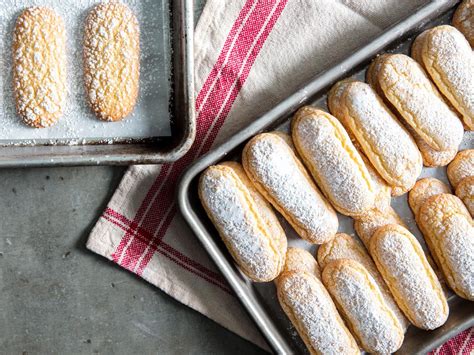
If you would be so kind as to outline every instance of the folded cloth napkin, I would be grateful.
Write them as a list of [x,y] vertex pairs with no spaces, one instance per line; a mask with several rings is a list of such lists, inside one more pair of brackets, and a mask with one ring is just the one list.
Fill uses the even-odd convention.
[[[197,135],[191,150],[178,162],[157,166],[133,166],[128,170],[108,206],[93,229],[87,244],[88,248],[138,275],[178,300],[241,336],[265,348],[265,343],[229,287],[177,212],[175,200],[175,189],[180,175],[192,161],[246,125],[294,91],[313,76],[368,41],[386,27],[409,14],[425,0],[418,0],[317,0],[208,0],[196,29],[195,40],[195,64]],[[443,346],[441,352],[455,348],[457,353],[467,353],[473,348],[472,331],[466,331]]]

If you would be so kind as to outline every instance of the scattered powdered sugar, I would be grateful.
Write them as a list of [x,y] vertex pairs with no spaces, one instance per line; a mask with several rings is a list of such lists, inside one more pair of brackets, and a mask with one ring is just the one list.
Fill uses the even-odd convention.
[[293,129],[293,134],[298,137],[300,151],[319,185],[336,207],[340,209],[342,213],[351,215],[360,214],[373,207],[375,198],[374,193],[375,187],[361,157],[352,144],[344,129],[334,118],[332,123],[330,119],[321,113],[309,112],[309,113],[298,120]]
[[200,195],[206,208],[210,211],[214,222],[226,244],[230,245],[232,253],[237,256],[237,261],[242,268],[256,279],[269,281],[275,277],[280,269],[278,253],[271,244],[270,232],[266,227],[261,218],[255,211],[255,206],[249,206],[251,198],[244,185],[239,181],[237,176],[229,171],[225,172],[218,167],[214,168],[210,167],[204,174],[200,184],[201,191]]
[[376,249],[378,262],[382,265],[384,272],[391,281],[389,284],[390,288],[394,289],[399,296],[398,303],[402,302],[406,312],[410,314],[410,320],[418,326],[429,329],[434,329],[440,326],[445,322],[447,315],[447,306],[440,296],[442,292],[440,285],[435,285],[432,281],[437,278],[431,270],[430,274],[424,271],[428,264],[423,262],[408,237],[397,232],[388,232],[381,238],[377,239]]
[[438,150],[445,150],[457,148],[462,140],[464,131],[461,121],[449,108],[435,92],[431,83],[419,65],[407,55],[395,54],[384,60],[380,72],[379,80],[386,97],[397,109],[405,119],[421,136],[428,143]]
[[330,284],[329,289],[339,305],[343,310],[352,327],[362,344],[364,349],[372,353],[393,353],[400,347],[403,340],[403,331],[393,312],[387,307],[380,291],[374,280],[362,267],[358,268],[343,263],[340,267],[328,269],[329,273],[325,271],[325,275],[330,274]]
[[358,353],[358,350],[354,340],[350,335],[338,313],[329,295],[322,284],[314,277],[307,277],[308,274],[296,272],[284,276],[278,286],[278,290],[281,300],[291,313],[293,317],[298,320],[295,324],[299,331],[303,333],[302,335],[307,337],[313,349],[321,353],[339,355],[339,354]]
[[387,109],[371,87],[367,83],[357,82],[347,86],[345,100],[349,124],[353,133],[357,138],[367,156],[385,179],[391,184],[407,189],[413,186],[422,169],[422,160],[417,146],[393,115]]
[[[88,105],[84,83],[83,60],[83,43],[85,19],[90,10],[101,1],[93,0],[3,0],[0,11],[0,145],[11,144],[17,145],[28,144],[54,144],[65,141],[80,145],[88,141],[114,141],[118,139],[145,138],[170,135],[169,97],[171,92],[169,47],[170,39],[169,14],[169,0],[127,0],[121,1],[130,7],[137,17],[140,25],[141,56],[140,91],[136,108],[130,116],[119,122],[102,122],[97,119]],[[43,129],[34,129],[25,125],[16,113],[12,84],[12,35],[17,16],[26,8],[31,6],[46,6],[52,8],[64,21],[67,39],[67,94],[63,115],[54,126]]]
[[283,209],[290,217],[296,225],[308,231],[308,239],[316,238],[326,240],[330,238],[337,232],[338,222],[335,212],[310,182],[300,169],[291,150],[279,137],[272,135],[263,135],[252,142],[248,150],[248,164],[253,174],[265,187],[278,204],[277,208]]
[[433,29],[428,33],[423,54],[425,66],[428,71],[440,90],[452,103],[463,116],[465,121],[471,129],[474,129],[474,55],[470,46],[462,34],[453,27],[449,26],[440,26]]

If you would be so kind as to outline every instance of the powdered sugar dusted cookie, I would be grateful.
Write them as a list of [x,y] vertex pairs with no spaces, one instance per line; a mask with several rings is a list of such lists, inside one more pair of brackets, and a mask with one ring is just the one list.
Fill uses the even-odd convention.
[[66,37],[63,20],[51,9],[44,7],[32,7],[23,11],[17,19],[13,34],[13,86],[16,102],[17,112],[27,125],[38,128],[48,127],[57,122],[63,112],[66,95],[66,59],[65,54],[66,48],[65,41]]
[[245,146],[242,155],[242,163],[247,174],[257,189],[285,218],[293,227],[302,238],[313,244],[321,244],[333,238],[338,228],[338,219],[334,210],[327,200],[323,197],[306,170],[289,145],[278,135],[271,133],[262,133],[252,138]]
[[462,139],[464,133],[462,123],[453,111],[446,104],[419,64],[411,58],[402,54],[388,55],[382,62],[378,76],[379,83],[386,97],[404,119],[413,129],[429,146],[438,151],[444,151],[457,149]]
[[139,87],[140,53],[139,24],[133,12],[125,5],[118,3],[108,3],[96,6],[87,17],[85,29],[84,51],[85,83],[89,102],[94,112],[100,119],[110,121],[119,121],[131,113],[136,103]]
[[404,339],[404,330],[392,309],[387,304],[374,278],[363,265],[354,260],[348,259],[333,260],[324,268],[322,276],[323,282],[332,297],[350,329],[364,350],[370,353],[392,353],[399,349]]
[[[457,148],[439,151],[434,149],[417,133],[413,127],[408,124],[404,124],[404,126],[416,142],[422,156],[424,165],[429,167],[444,166],[448,164],[453,159],[457,152]],[[385,104],[402,124],[404,120],[390,101],[386,98],[378,80],[378,77],[383,61],[391,56],[388,54],[382,54],[374,59],[367,71],[366,77],[367,81],[381,98],[382,98]],[[420,34],[414,42],[411,49],[411,54],[414,59],[418,61],[421,56],[421,41],[425,34],[426,30],[424,33]]]
[[199,183],[199,197],[209,217],[215,226],[232,256],[245,274],[254,281],[259,282],[271,281],[278,276],[284,265],[287,246],[286,236],[278,220],[271,207],[255,189],[239,163],[233,162],[227,162],[207,168],[201,176]]
[[[283,310],[295,327],[306,346],[310,354],[360,354],[357,344],[338,312],[335,305],[328,292],[320,280],[319,275],[314,272],[317,268],[317,263],[307,252],[296,248],[290,248],[287,255],[287,263],[284,270],[279,276],[276,283],[278,300]],[[299,255],[305,259],[301,261],[295,260]]]
[[469,43],[457,29],[451,26],[443,25],[434,28],[427,32],[426,37],[422,42],[421,56],[425,67],[431,78],[435,83],[441,92],[460,114],[463,119],[466,126],[469,130],[474,130],[474,57]]
[[392,293],[397,303],[410,321],[416,326],[423,329],[436,329],[446,322],[449,311],[447,302],[441,286],[418,241],[408,230],[398,225],[388,225],[378,229],[370,240],[370,253],[377,267]]
[[378,172],[392,188],[392,194],[401,195],[410,189],[414,184],[422,169],[422,157],[414,141],[395,116],[388,109],[377,94],[368,84],[354,80],[346,85],[339,100],[339,107],[337,117],[348,131],[355,137],[364,153]]
[[375,199],[375,186],[365,165],[363,160],[354,146],[345,130],[338,120],[328,113],[310,106],[306,106],[297,111],[292,121],[292,133],[293,141],[304,163],[323,192],[335,208],[341,213],[351,216],[360,215],[365,213],[374,207]]
[[429,198],[424,205],[420,208],[417,220],[418,225],[424,236],[428,246],[435,260],[442,271],[448,284],[457,295],[463,298],[474,301],[474,230],[473,221],[469,213],[459,198],[450,194],[439,194]]

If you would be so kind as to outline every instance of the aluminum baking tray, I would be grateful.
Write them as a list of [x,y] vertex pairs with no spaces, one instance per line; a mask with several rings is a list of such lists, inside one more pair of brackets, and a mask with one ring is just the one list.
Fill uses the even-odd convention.
[[[273,350],[278,353],[306,353],[305,348],[301,340],[279,306],[273,283],[253,283],[239,271],[207,216],[198,199],[197,188],[198,177],[205,168],[224,160],[239,160],[243,146],[248,139],[263,131],[279,130],[288,131],[291,115],[305,103],[326,108],[326,92],[338,80],[351,76],[364,81],[366,68],[375,55],[382,52],[407,53],[414,37],[424,29],[450,21],[456,1],[433,1],[419,9],[412,15],[384,32],[367,45],[354,52],[346,59],[316,77],[306,85],[221,145],[204,156],[192,165],[187,171],[180,182],[178,198],[180,209],[185,219],[227,280]],[[474,325],[474,303],[462,299],[450,293],[448,300],[450,307],[450,315],[445,325],[434,331],[429,332],[410,326],[399,354],[420,354],[428,352],[462,330]],[[423,239],[417,227],[404,195],[391,201],[391,203],[426,249]],[[281,218],[282,225],[287,233],[289,245],[303,247],[310,250],[314,254],[316,248],[301,240],[287,223]],[[421,176],[434,176],[447,182],[446,168],[424,168]],[[339,214],[340,231],[354,235],[352,220]],[[474,132],[466,132],[461,149],[474,146]]]
[[[136,13],[141,29],[141,69],[139,98],[133,113],[121,122],[102,122],[95,118],[87,104],[84,91],[82,64],[82,44],[84,20],[90,9],[100,1],[91,0],[5,0],[2,4],[5,9],[0,12],[0,52],[3,56],[0,60],[0,138],[0,167],[71,165],[103,165],[153,164],[174,161],[181,157],[190,148],[195,136],[193,61],[193,0],[122,0]],[[15,112],[11,81],[11,56],[10,51],[13,25],[20,10],[33,5],[51,6],[63,18],[66,26],[68,63],[68,98],[64,115],[55,126],[43,129],[32,129],[23,124]]]

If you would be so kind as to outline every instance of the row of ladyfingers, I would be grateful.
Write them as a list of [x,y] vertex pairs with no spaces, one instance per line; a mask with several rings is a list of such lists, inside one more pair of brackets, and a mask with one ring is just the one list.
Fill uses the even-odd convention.
[[[84,79],[89,103],[96,115],[102,120],[113,121],[119,120],[128,115],[134,108],[138,94],[140,65],[139,32],[138,22],[132,11],[125,5],[118,3],[99,4],[89,13],[85,25],[84,50]],[[27,125],[38,128],[47,127],[57,122],[64,110],[67,92],[66,57],[66,37],[65,28],[62,18],[51,9],[44,7],[33,7],[25,10],[20,14],[16,22],[13,35],[13,86],[18,114]]]
[[[248,277],[259,282],[275,280],[281,305],[312,353],[335,353],[358,352],[357,343],[367,352],[395,352],[401,345],[408,322],[423,329],[434,329],[444,324],[449,312],[446,298],[433,265],[414,236],[406,229],[397,214],[386,204],[385,210],[376,208],[356,221],[356,229],[368,249],[347,234],[335,233],[338,226],[331,223],[334,211],[316,187],[288,142],[280,134],[266,133],[255,137],[244,149],[243,166],[236,162],[229,162],[209,167],[200,178],[199,195],[206,210],[236,262]],[[449,193],[449,188],[440,181],[431,178],[419,180],[409,194],[409,202],[432,255],[441,272],[439,277],[459,296],[474,301],[474,225],[471,217],[459,198]],[[327,235],[334,233],[320,245],[317,255],[318,263],[305,250],[288,248],[285,233],[267,200],[276,207],[304,238],[308,239],[313,230],[325,231]],[[247,155],[256,140],[258,144],[259,158],[255,163],[255,154]],[[461,176],[463,169],[450,165],[451,175]],[[473,151],[462,151],[453,163],[465,156],[472,155]],[[306,218],[316,218],[317,224],[303,224]],[[469,169],[466,162],[457,164]],[[256,162],[259,173],[254,176]],[[261,155],[264,150],[274,153]],[[357,222],[365,226],[357,228]]]
[[[445,323],[449,312],[447,301],[430,257],[425,255],[419,243],[390,205],[391,194],[397,196],[409,191],[410,205],[439,270],[439,278],[461,297],[474,301],[474,228],[472,218],[459,198],[450,194],[447,186],[435,179],[417,180],[423,165],[440,166],[450,163],[447,174],[458,195],[469,207],[473,200],[474,150],[462,151],[453,161],[463,134],[462,125],[456,114],[463,117],[466,127],[471,128],[473,115],[469,107],[474,88],[462,76],[472,73],[472,58],[465,62],[453,60],[452,47],[431,56],[438,62],[423,61],[424,69],[409,57],[401,55],[381,56],[370,67],[367,78],[372,87],[364,83],[348,80],[336,84],[329,94],[328,105],[335,117],[319,109],[305,106],[294,115],[291,136],[278,132],[260,134],[249,141],[243,150],[242,165],[235,162],[209,167],[201,176],[199,190],[201,201],[238,265],[254,281],[276,281],[280,304],[298,331],[311,353],[359,353],[358,345],[368,352],[394,352],[401,346],[408,321],[422,329],[434,329]],[[304,240],[320,245],[317,262],[307,251],[288,247],[285,234],[269,204],[276,208]],[[338,221],[333,207],[339,212],[355,218],[354,226],[367,249],[346,234],[337,233]],[[437,35],[435,42],[416,40],[415,47],[429,48],[429,43],[441,43]],[[463,65],[471,66],[460,76],[447,75]],[[446,60],[457,64],[451,68],[445,67],[447,79],[439,74]],[[435,29],[451,35],[454,29],[444,26]],[[430,74],[427,65],[433,65],[437,74]],[[429,80],[425,69],[441,90]],[[449,43],[453,40],[448,36],[444,40]],[[443,83],[449,90],[443,91]]]

